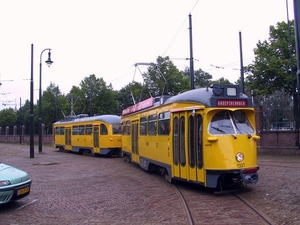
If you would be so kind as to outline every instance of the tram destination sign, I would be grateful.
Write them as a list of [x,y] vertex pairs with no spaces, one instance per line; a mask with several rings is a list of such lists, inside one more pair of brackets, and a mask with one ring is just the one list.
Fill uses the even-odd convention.
[[248,103],[247,105],[247,100],[243,99],[218,99],[216,102],[216,106],[219,107],[247,107]]
[[154,102],[154,98],[152,97],[150,98],[138,103],[123,110],[122,113],[123,116],[129,114],[139,111],[143,109],[149,108],[149,107],[153,106]]

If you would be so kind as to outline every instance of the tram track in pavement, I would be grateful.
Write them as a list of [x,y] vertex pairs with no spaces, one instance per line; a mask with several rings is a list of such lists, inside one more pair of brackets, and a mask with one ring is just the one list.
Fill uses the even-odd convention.
[[234,192],[230,193],[241,201],[255,213],[263,220],[267,223],[265,224],[271,225],[275,225],[276,223],[264,213],[256,208],[256,207],[244,198],[237,193]]
[[220,220],[226,224],[230,225],[231,224],[243,223],[246,224],[255,224],[275,225],[276,223],[271,219],[266,214],[259,210],[252,204],[245,199],[237,193],[233,192],[229,192],[222,194],[215,194],[212,190],[208,190],[204,188],[197,186],[193,187],[189,184],[185,185],[173,185],[176,193],[180,199],[189,225],[206,224],[220,224]]
[[190,225],[194,225],[194,221],[190,210],[188,205],[182,193],[178,187],[174,185],[175,190],[180,199],[182,204],[183,204],[185,212],[187,216],[188,224]]

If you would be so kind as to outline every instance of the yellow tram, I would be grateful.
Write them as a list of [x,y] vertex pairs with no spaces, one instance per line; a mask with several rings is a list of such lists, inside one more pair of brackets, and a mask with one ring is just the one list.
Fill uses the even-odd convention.
[[255,114],[252,99],[241,93],[238,85],[213,84],[210,87],[190,90],[175,96],[164,96],[147,99],[122,111],[122,155],[129,162],[137,163],[142,168],[148,171],[159,171],[170,182],[180,180],[195,183],[211,188],[227,189],[257,183],[258,179],[257,150],[257,141],[260,137],[256,135]]
[[86,155],[107,155],[105,156],[121,155],[121,127],[120,123],[121,119],[120,116],[112,115],[104,115],[88,117],[85,113],[80,115],[67,117],[65,120],[58,121],[53,124],[54,136],[54,147],[59,149],[61,151],[67,151],[74,152]]

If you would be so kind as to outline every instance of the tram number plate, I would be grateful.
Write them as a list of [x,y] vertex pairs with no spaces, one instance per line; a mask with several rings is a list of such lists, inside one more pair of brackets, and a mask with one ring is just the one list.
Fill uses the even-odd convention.
[[23,195],[29,192],[30,188],[29,190],[29,187],[24,187],[26,188],[19,189],[17,192],[17,194],[18,196]]
[[240,168],[241,168],[245,167],[245,163],[237,163],[237,167]]

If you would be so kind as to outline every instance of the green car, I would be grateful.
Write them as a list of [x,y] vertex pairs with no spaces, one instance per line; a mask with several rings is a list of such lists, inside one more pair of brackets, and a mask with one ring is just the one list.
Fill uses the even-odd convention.
[[8,165],[4,164],[0,162],[0,205],[6,203],[15,201],[25,197],[30,194],[31,182],[32,182],[28,175],[28,173],[24,171]]

